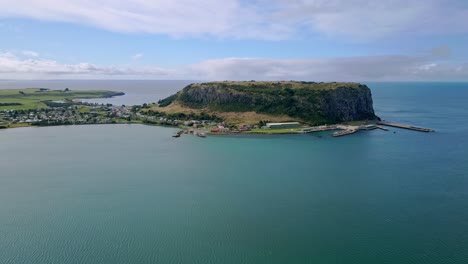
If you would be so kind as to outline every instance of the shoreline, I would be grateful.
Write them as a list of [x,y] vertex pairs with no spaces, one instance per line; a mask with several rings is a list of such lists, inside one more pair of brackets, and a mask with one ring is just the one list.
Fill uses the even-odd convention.
[[[303,127],[299,129],[291,131],[287,131],[280,129],[265,129],[265,132],[253,131],[240,131],[218,132],[215,133],[208,130],[200,129],[191,129],[187,127],[148,123],[141,121],[131,121],[127,122],[105,123],[68,124],[52,125],[45,126],[26,124],[28,125],[22,125],[11,127],[3,127],[0,124],[0,134],[2,130],[10,130],[24,128],[40,128],[51,127],[84,126],[113,125],[139,125],[160,127],[176,129],[180,129],[176,134],[180,135],[188,135],[201,137],[212,136],[237,136],[235,135],[244,136],[263,136],[299,135],[312,134],[329,131],[334,132],[329,134],[330,137],[340,137],[354,134],[360,131],[364,131],[380,129],[380,130],[389,131],[388,129],[380,126],[379,122],[358,126],[345,125],[341,124],[317,127]],[[417,127],[411,126],[413,131],[426,132],[435,132],[435,130],[426,131],[422,131]],[[408,128],[398,127],[393,127],[399,129],[404,129],[408,130]],[[305,129],[317,128],[309,130]]]
[[[191,134],[201,137],[208,135],[277,135],[308,134],[317,132],[334,131],[330,136],[337,137],[349,135],[361,130],[371,130],[376,129],[389,130],[381,126],[386,126],[423,132],[433,132],[434,130],[409,125],[385,122],[379,119],[350,121],[336,124],[313,126],[298,122],[268,123],[262,121],[255,125],[251,125],[231,123],[214,115],[196,114],[167,113],[150,111],[155,103],[149,104],[126,106],[115,106],[111,104],[85,102],[89,99],[102,99],[126,95],[122,92],[98,90],[92,91],[83,90],[78,92],[69,90],[52,90],[44,88],[30,88],[26,89],[3,90],[3,107],[16,106],[0,110],[0,130],[31,127],[68,126],[82,125],[139,124],[182,129],[173,137],[179,137],[183,134]],[[34,105],[24,105],[25,98],[33,98],[35,108],[26,108]]]

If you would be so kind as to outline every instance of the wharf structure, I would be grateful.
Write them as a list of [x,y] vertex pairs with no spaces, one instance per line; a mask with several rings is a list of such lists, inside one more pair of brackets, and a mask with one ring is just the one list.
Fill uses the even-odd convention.
[[417,127],[409,125],[394,123],[392,123],[384,121],[380,121],[376,123],[379,125],[394,127],[399,128],[411,130],[423,132],[434,132],[436,131],[431,129],[425,128]]
[[274,129],[285,128],[296,128],[301,126],[302,125],[298,122],[287,122],[283,123],[267,123],[265,127],[268,128]]

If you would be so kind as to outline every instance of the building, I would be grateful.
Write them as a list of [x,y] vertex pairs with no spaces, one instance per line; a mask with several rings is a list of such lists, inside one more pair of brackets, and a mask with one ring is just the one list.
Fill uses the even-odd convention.
[[284,123],[268,123],[266,124],[266,128],[274,129],[275,128],[296,128],[301,126],[302,125],[298,122],[288,122]]

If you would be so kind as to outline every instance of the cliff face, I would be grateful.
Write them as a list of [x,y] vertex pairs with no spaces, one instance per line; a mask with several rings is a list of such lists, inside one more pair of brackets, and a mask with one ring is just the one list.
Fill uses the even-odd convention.
[[320,101],[319,108],[322,114],[332,119],[339,121],[349,121],[370,119],[371,120],[378,119],[374,112],[371,91],[367,86],[363,85],[356,88],[350,87],[344,87],[328,91],[329,92],[324,93]]
[[244,112],[253,111],[258,113],[274,115],[286,115],[294,119],[316,124],[351,121],[369,119],[379,119],[374,113],[372,98],[370,89],[365,85],[353,83],[324,83],[302,82],[255,82],[217,82],[197,84],[191,84],[176,94],[160,101],[160,106],[166,106],[176,102],[185,107],[195,109],[202,109],[206,111],[227,112]]

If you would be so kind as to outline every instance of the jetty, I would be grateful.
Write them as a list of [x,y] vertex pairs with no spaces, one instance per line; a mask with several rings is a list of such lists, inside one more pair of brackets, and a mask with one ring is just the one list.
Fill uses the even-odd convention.
[[385,131],[389,131],[390,130],[386,128],[381,126],[376,126],[377,129],[380,129]]
[[304,133],[322,132],[324,131],[335,130],[337,129],[336,125],[321,125],[323,126],[318,126],[305,128],[301,131],[299,132]]
[[356,130],[344,130],[336,132],[335,132],[331,135],[334,137],[338,137],[347,135],[352,134],[358,131]]
[[397,123],[393,123],[382,121],[377,122],[378,125],[380,125],[394,127],[399,128],[411,130],[422,132],[434,132],[436,131],[431,129],[425,128],[417,127],[409,125],[401,124]]

